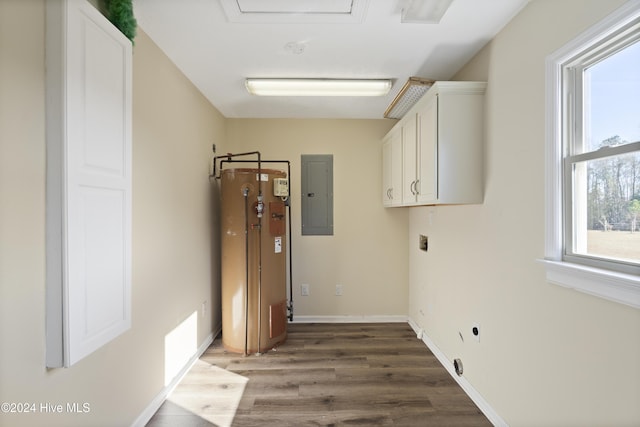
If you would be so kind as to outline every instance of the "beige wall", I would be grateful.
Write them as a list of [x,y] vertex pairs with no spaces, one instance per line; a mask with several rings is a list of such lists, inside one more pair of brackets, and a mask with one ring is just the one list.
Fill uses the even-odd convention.
[[[220,326],[218,256],[213,224],[217,220],[212,188],[207,178],[212,142],[224,150],[225,120],[177,70],[141,30],[134,46],[133,85],[133,262],[132,329],[70,368],[46,370],[45,365],[45,167],[44,0],[0,0],[0,402],[29,402],[63,404],[77,402],[90,404],[90,414],[0,414],[0,425],[127,426],[133,422],[165,386],[165,337],[191,314],[197,312],[196,342],[189,343],[195,348]],[[201,304],[207,300],[206,315],[202,315]]]
[[[408,265],[406,240],[408,211],[382,208],[381,193],[381,139],[395,122],[388,120],[374,120],[228,119],[228,143],[234,152],[259,150],[265,159],[290,160],[292,171],[292,201],[294,316],[406,316],[408,303],[407,284]],[[302,154],[333,154],[334,182],[334,236],[301,236],[300,195],[300,162]],[[300,297],[300,285],[304,283],[310,285],[310,296]],[[344,296],[335,296],[335,284],[343,284]]]
[[[429,253],[420,253],[411,245],[411,292],[410,315],[451,361],[458,357],[463,360],[465,378],[511,426],[640,426],[640,311],[632,308],[546,283],[543,265],[536,261],[544,256],[545,58],[619,6],[623,1],[537,0],[532,2],[457,75],[456,80],[488,80],[487,105],[485,202],[481,205],[410,209],[410,243],[420,233],[429,234]],[[470,331],[473,322],[481,323],[481,342],[473,342]]]
[[[302,316],[377,316],[410,314],[448,358],[462,357],[467,379],[505,420],[513,426],[568,425],[637,425],[640,421],[640,313],[633,309],[545,283],[543,267],[535,261],[543,256],[544,210],[544,58],[623,2],[619,0],[535,0],[458,74],[457,79],[488,80],[485,202],[470,206],[383,209],[381,201],[381,138],[393,124],[385,120],[224,120],[140,30],[134,50],[133,329],[69,369],[44,369],[44,211],[45,207],[44,62],[44,0],[0,0],[0,402],[89,402],[90,415],[0,415],[0,425],[129,425],[164,387],[165,337],[196,311],[198,320],[197,345],[220,326],[217,229],[216,187],[207,180],[211,143],[217,143],[218,153],[260,150],[265,158],[292,160],[294,276],[295,315]],[[334,154],[335,236],[300,236],[300,154]],[[417,251],[417,235],[429,234],[429,253]],[[481,323],[481,343],[471,341],[471,323]],[[311,284],[311,296],[299,296],[300,283]],[[345,287],[342,298],[333,295],[337,283]],[[206,315],[202,317],[201,304],[206,300]]]

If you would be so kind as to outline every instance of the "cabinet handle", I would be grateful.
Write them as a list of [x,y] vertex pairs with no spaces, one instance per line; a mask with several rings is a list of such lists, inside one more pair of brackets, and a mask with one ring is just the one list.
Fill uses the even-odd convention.
[[415,188],[416,181],[414,181],[416,180],[412,181],[410,186],[410,190],[412,194],[412,195],[416,195]]
[[420,181],[419,179],[415,181],[415,185],[414,186],[415,190],[415,194],[418,195],[420,194],[418,189],[418,185]]

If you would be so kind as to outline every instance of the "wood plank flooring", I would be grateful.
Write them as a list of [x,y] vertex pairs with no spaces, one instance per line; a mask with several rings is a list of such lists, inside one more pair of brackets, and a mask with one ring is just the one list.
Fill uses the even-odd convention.
[[147,427],[261,426],[295,427],[314,426],[487,426],[491,424],[406,323],[371,324],[293,324],[288,325],[288,339],[281,347],[259,356],[244,356],[226,352],[219,338],[211,345],[149,422]]

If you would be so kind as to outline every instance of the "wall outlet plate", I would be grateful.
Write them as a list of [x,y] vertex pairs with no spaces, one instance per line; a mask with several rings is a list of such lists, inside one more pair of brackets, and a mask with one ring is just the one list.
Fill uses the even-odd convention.
[[337,284],[335,288],[335,295],[338,296],[342,296],[343,294],[343,286],[341,284]]
[[309,284],[301,284],[301,295],[304,296],[309,296],[310,292],[310,288]]

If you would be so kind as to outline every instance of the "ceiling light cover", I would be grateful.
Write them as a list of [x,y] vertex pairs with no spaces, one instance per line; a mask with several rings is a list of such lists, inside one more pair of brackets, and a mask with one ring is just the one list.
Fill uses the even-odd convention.
[[250,94],[262,96],[382,96],[387,94],[391,88],[392,84],[390,80],[386,79],[285,79],[263,78],[247,78],[245,82],[246,89]]
[[404,23],[419,23],[438,24],[454,0],[411,0],[406,8],[402,9],[401,22]]
[[384,114],[384,118],[401,119],[406,113],[427,91],[432,86],[435,81],[411,76],[388,107]]

